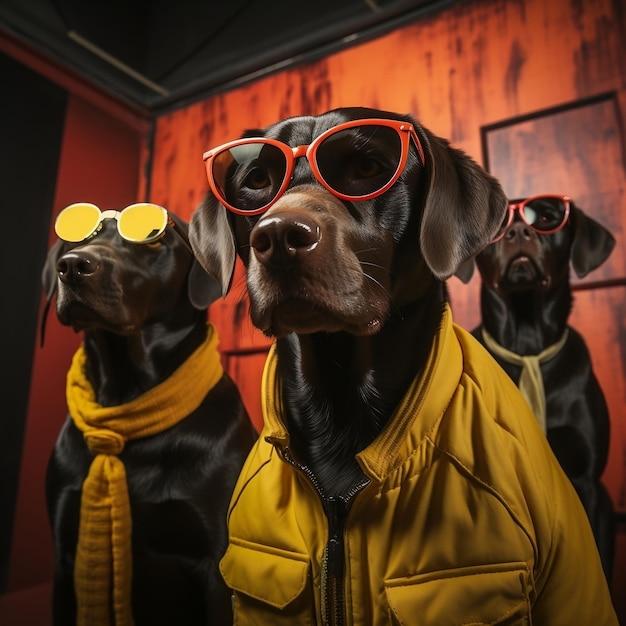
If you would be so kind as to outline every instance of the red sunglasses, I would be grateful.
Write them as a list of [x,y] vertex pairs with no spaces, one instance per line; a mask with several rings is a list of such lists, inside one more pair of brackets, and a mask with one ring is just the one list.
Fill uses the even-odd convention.
[[522,200],[509,202],[508,211],[501,227],[492,242],[493,243],[501,239],[514,221],[516,212],[519,213],[521,220],[535,232],[542,235],[552,234],[562,229],[569,219],[571,198],[565,195],[545,194],[530,197]]
[[420,164],[424,165],[424,152],[413,125],[407,122],[385,119],[361,119],[340,124],[324,132],[310,144],[293,147],[272,138],[256,137],[236,140],[207,151],[203,156],[210,188],[221,203],[234,213],[246,215],[260,214],[274,204],[289,187],[297,157],[306,158],[314,176],[327,190],[342,200],[359,201],[374,198],[384,193],[397,181],[405,166],[408,158],[410,139],[414,142],[419,154]]

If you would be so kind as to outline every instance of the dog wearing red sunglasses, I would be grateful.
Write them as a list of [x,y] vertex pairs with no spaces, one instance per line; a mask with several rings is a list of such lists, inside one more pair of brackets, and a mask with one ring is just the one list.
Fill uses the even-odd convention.
[[187,239],[188,224],[157,205],[133,205],[122,211],[101,211],[93,204],[75,204],[60,214],[55,227],[60,238],[50,249],[42,275],[48,305],[56,295],[56,313],[61,323],[83,334],[83,342],[68,373],[67,398],[70,413],[57,439],[46,473],[46,497],[54,544],[53,622],[55,626],[108,624],[225,626],[233,623],[230,593],[220,575],[217,565],[227,546],[226,511],[235,480],[257,436],[235,385],[221,367],[215,329],[207,323],[207,308],[221,290],[196,262]]
[[[476,256],[475,263],[481,275],[481,324],[471,332],[483,343],[513,380],[522,388],[545,432],[551,447],[577,492],[589,517],[607,578],[611,580],[614,550],[615,526],[613,504],[601,480],[608,457],[610,422],[605,398],[594,373],[588,348],[582,336],[567,323],[573,303],[569,268],[579,277],[584,277],[606,261],[615,245],[615,238],[605,227],[587,215],[566,196],[544,195],[511,201],[508,219],[494,241]],[[474,262],[470,261],[457,275],[466,282],[472,277]]]
[[232,590],[236,624],[312,624],[463,623],[618,624],[591,531],[579,498],[559,466],[520,391],[477,340],[452,322],[445,280],[493,239],[507,211],[507,200],[498,182],[466,155],[407,116],[368,108],[339,108],[317,116],[299,116],[246,132],[241,139],[207,151],[204,156],[211,191],[191,217],[189,239],[200,263],[228,291],[237,254],[244,262],[252,323],[275,340],[267,357],[262,384],[264,428],[242,471],[230,505],[228,518],[230,545],[219,567]]

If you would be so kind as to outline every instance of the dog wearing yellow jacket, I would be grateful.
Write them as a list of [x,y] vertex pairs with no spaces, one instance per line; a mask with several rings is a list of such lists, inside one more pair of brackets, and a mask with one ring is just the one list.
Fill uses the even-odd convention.
[[281,120],[264,129],[248,129],[241,138],[209,150],[204,154],[210,192],[190,219],[190,241],[201,264],[228,290],[237,254],[245,264],[252,323],[275,340],[266,364],[262,391],[264,428],[240,475],[229,509],[229,547],[220,569],[234,593],[235,624],[360,626],[494,624],[616,626],[617,620],[586,514],[519,390],[478,341],[453,323],[444,281],[491,240],[504,220],[508,202],[499,184],[472,160],[405,114],[355,107]]

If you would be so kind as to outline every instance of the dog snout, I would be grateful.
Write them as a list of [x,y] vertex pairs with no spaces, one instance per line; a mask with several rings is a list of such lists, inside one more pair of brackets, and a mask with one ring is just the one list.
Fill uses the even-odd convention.
[[266,266],[276,264],[298,260],[314,251],[321,239],[321,227],[312,217],[298,212],[283,212],[262,218],[255,226],[250,235],[250,244],[258,261]]
[[62,256],[58,261],[56,267],[58,276],[62,282],[69,284],[75,283],[79,279],[90,276],[98,271],[100,264],[96,257],[86,252],[75,252],[71,251]]
[[537,237],[536,233],[526,224],[520,220],[515,220],[505,232],[504,239],[512,243],[519,241],[526,241],[534,239]]

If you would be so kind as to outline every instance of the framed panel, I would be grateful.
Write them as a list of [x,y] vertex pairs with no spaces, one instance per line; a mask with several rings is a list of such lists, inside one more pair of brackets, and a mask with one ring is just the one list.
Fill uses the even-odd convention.
[[520,198],[543,193],[562,193],[571,196],[578,207],[613,233],[618,243],[606,263],[583,279],[572,276],[572,284],[621,280],[626,277],[623,241],[626,230],[626,163],[617,94],[612,93],[557,108],[550,109],[482,128],[483,157],[486,168],[499,179],[509,198]]
[[588,346],[594,371],[606,399],[611,425],[609,455],[603,478],[611,496],[616,509],[626,520],[626,344],[626,327],[624,323],[626,316],[626,286],[617,286],[612,288],[590,289],[583,289],[576,292],[569,324],[580,332]]

